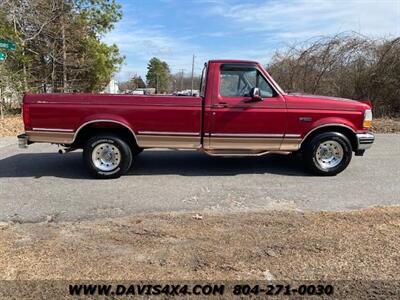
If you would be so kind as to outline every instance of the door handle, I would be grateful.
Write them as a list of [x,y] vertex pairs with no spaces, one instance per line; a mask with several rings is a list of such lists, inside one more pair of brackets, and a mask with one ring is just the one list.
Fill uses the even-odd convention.
[[220,102],[218,103],[213,105],[212,107],[215,108],[226,108],[228,107],[228,103],[226,102]]

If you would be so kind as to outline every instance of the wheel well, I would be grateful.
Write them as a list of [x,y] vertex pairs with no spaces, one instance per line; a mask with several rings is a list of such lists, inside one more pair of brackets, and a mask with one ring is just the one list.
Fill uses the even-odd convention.
[[337,132],[341,133],[346,136],[349,140],[351,144],[352,148],[353,151],[357,149],[357,141],[355,133],[349,128],[341,126],[337,126],[333,125],[331,126],[327,126],[319,128],[310,133],[302,142],[301,145],[301,149],[314,137],[319,134],[325,132]]
[[90,138],[95,135],[102,134],[111,134],[116,135],[121,138],[128,143],[131,148],[138,147],[136,139],[134,133],[128,128],[118,123],[109,122],[105,122],[96,122],[88,124],[79,130],[71,147],[78,148],[83,148],[86,141]]

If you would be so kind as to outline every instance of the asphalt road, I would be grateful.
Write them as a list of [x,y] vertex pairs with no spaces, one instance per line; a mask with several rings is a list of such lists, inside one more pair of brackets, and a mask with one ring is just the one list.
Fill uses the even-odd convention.
[[377,141],[364,157],[354,157],[348,169],[335,177],[320,177],[312,176],[304,172],[300,161],[286,156],[274,156],[235,158],[211,157],[200,152],[155,150],[145,151],[137,157],[129,174],[118,179],[110,180],[96,180],[89,178],[82,163],[80,151],[61,155],[56,152],[58,147],[45,144],[33,144],[26,150],[18,150],[15,138],[0,138],[0,221],[39,222],[47,219],[57,221],[120,216],[133,213],[182,211],[207,212],[243,211],[272,209],[337,210],[357,209],[377,205],[389,205],[400,204],[400,134],[377,135]]

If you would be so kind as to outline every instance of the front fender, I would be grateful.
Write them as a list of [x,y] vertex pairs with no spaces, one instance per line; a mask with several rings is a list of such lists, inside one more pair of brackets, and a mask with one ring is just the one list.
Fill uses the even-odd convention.
[[327,117],[325,118],[319,119],[312,123],[311,124],[308,131],[306,132],[305,133],[303,137],[304,137],[319,128],[331,126],[336,126],[345,127],[349,129],[354,132],[358,131],[357,130],[357,126],[354,123],[347,119],[339,117]]

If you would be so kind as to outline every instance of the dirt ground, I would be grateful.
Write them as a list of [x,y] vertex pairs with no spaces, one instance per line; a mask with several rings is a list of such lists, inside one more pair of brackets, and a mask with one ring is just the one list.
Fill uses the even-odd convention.
[[128,278],[132,280],[165,280],[172,279],[225,280],[274,278],[278,280],[287,279],[300,279],[304,280],[331,279],[343,280],[348,279],[400,280],[400,207],[390,207],[348,212],[327,212],[309,213],[290,211],[274,211],[262,213],[206,214],[197,219],[191,214],[161,214],[141,215],[117,219],[97,220],[68,223],[54,223],[50,220],[42,223],[2,223],[0,227],[0,279],[84,279],[119,280]]
[[373,119],[373,131],[377,133],[400,133],[400,118],[392,118],[394,119],[388,118],[381,118],[377,119]]
[[[21,116],[8,116],[1,120],[0,118],[0,137],[11,136],[16,136],[24,131],[23,129],[23,125]],[[400,119],[394,118],[396,119],[383,118],[378,119],[374,119],[373,126],[373,131],[377,133],[400,133]]]
[[[41,223],[0,223],[0,280],[109,280],[150,281],[173,280],[220,281],[235,280],[323,280],[335,283],[339,280],[359,280],[356,282],[383,281],[389,283],[396,282],[397,298],[400,294],[400,207],[378,207],[360,211],[342,212],[323,212],[273,211],[260,213],[206,214],[151,214],[112,219],[56,223],[51,219]],[[366,292],[364,288],[352,293]]]

